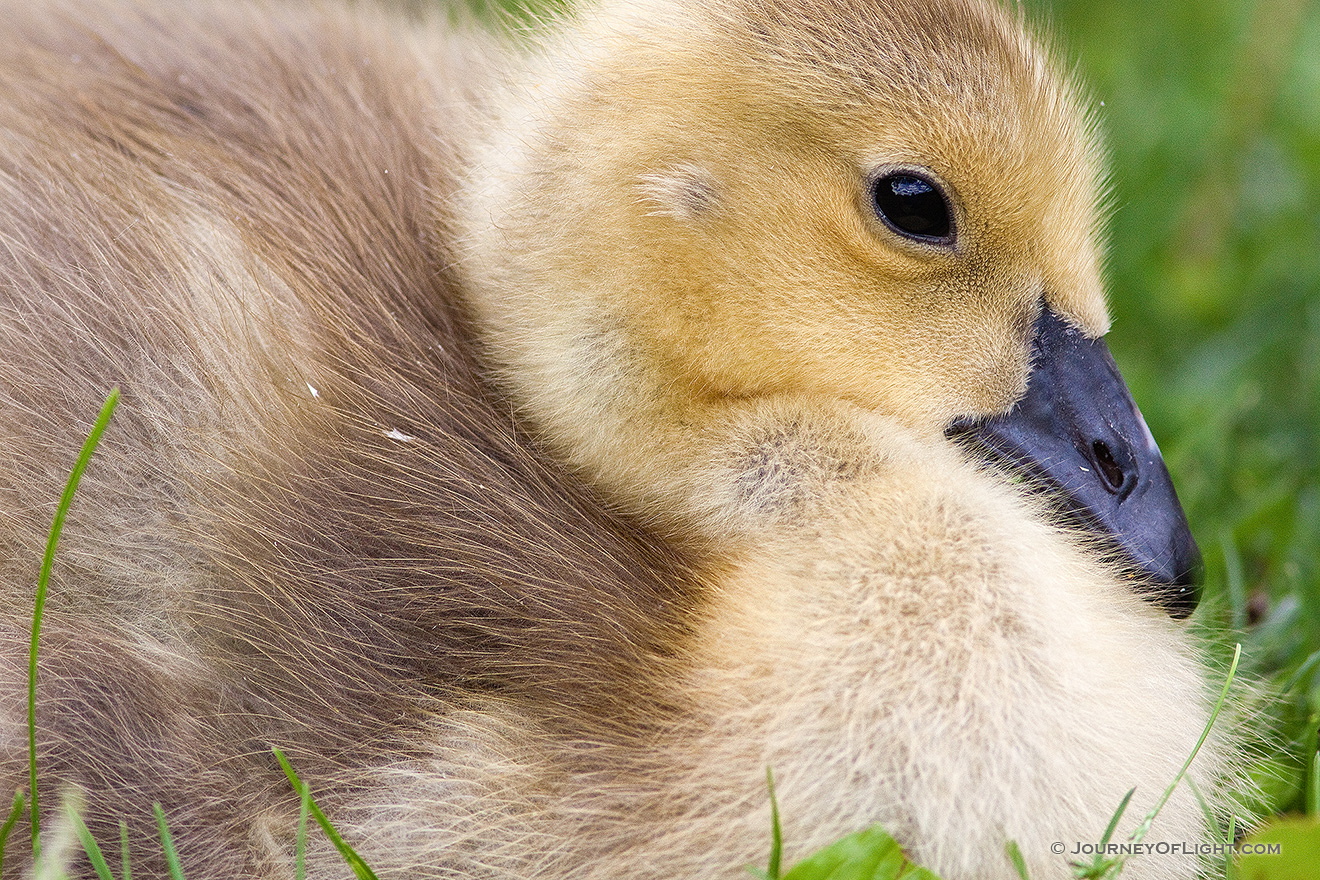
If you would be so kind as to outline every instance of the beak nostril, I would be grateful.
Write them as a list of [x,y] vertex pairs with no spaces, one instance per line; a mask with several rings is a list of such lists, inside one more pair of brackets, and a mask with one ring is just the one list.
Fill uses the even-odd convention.
[[1116,461],[1108,445],[1100,440],[1095,440],[1092,445],[1093,458],[1110,491],[1117,493],[1121,491],[1126,481],[1126,475],[1123,469]]

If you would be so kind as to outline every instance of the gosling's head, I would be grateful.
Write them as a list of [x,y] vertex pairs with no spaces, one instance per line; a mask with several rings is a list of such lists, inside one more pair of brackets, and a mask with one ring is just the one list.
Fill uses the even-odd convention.
[[1101,161],[1091,127],[1072,89],[1055,75],[1047,57],[1026,38],[1017,17],[990,3],[856,0],[681,2],[606,9],[586,45],[597,56],[578,72],[560,115],[573,122],[553,132],[546,149],[564,163],[534,201],[575,245],[543,257],[599,297],[669,387],[699,398],[814,392],[883,411],[918,429],[940,430],[957,417],[1006,411],[1026,388],[1033,323],[1047,306],[1092,337],[1109,327],[1099,276],[1098,199]]
[[[538,122],[516,136],[525,172],[501,192],[496,222],[523,283],[532,278],[540,299],[519,309],[563,309],[589,366],[626,361],[627,382],[640,380],[642,395],[695,421],[722,401],[781,395],[842,400],[886,415],[927,436],[956,431],[980,441],[1058,490],[1082,521],[1114,539],[1138,569],[1185,592],[1196,566],[1195,548],[1160,457],[1099,339],[1110,326],[1100,279],[1101,151],[1082,101],[1015,14],[985,0],[649,0],[587,13],[573,50],[547,69],[530,96]],[[1039,412],[1023,441],[1019,414],[997,422],[1026,397],[1034,366],[1057,364],[1032,384],[1041,408],[1063,395],[1078,414],[1042,427]],[[1111,371],[1118,390],[1089,388],[1089,376]],[[1153,534],[1129,534],[1144,529],[1154,507],[1160,524]]]

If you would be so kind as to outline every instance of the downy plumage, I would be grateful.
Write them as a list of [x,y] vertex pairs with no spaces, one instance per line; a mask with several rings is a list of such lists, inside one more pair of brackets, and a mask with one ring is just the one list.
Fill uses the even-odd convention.
[[[73,796],[103,843],[129,822],[136,877],[165,876],[149,805],[162,802],[190,878],[290,877],[298,800],[269,751],[283,748],[333,820],[382,877],[733,878],[769,851],[768,766],[777,777],[789,858],[876,822],[946,880],[1015,877],[1003,846],[1016,839],[1036,880],[1069,876],[1050,843],[1096,840],[1127,789],[1137,787],[1124,834],[1172,779],[1208,719],[1208,673],[1179,616],[1190,610],[1195,551],[1157,455],[1114,373],[1102,393],[1061,387],[1100,368],[1108,319],[1100,284],[1100,149],[1082,101],[1014,13],[982,0],[650,0],[608,3],[549,26],[531,49],[432,16],[416,20],[362,7],[44,1],[5,4],[0,66],[0,574],[5,592],[0,771],[11,789],[26,784],[23,693],[32,588],[59,488],[103,396],[117,385],[124,399],[82,485],[60,547],[42,644],[37,721],[45,827],[58,826],[57,802]],[[1081,400],[1061,442],[1081,459],[1040,454],[1015,402]],[[1215,736],[1191,771],[1217,805],[1233,794],[1233,748]],[[1186,786],[1159,816],[1159,839],[1196,843],[1208,830]],[[1194,854],[1138,856],[1125,877],[1192,878]],[[310,877],[350,876],[330,845],[313,842]],[[1004,457],[1029,479],[1005,479]]]

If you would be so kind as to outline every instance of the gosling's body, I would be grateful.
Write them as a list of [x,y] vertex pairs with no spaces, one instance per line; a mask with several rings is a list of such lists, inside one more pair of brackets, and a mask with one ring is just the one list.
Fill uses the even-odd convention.
[[[769,852],[768,766],[776,772],[789,859],[877,821],[945,879],[1013,877],[1003,843],[1017,840],[1036,879],[1069,876],[1050,843],[1095,840],[1128,788],[1138,787],[1124,829],[1135,825],[1188,755],[1207,717],[1206,676],[1189,636],[1025,498],[942,439],[950,418],[1005,411],[1024,390],[1030,323],[1042,300],[1093,336],[1108,327],[1095,268],[1095,148],[1076,101],[1010,15],[962,0],[937,7],[728,3],[717,11],[654,3],[589,14],[533,57],[368,11],[59,4],[7,7],[0,107],[0,572],[5,590],[3,780],[26,784],[22,699],[29,606],[49,519],[82,435],[111,385],[125,396],[65,526],[43,639],[38,718],[46,828],[75,787],[102,842],[128,817],[137,876],[165,875],[150,841],[150,802],[163,802],[190,877],[290,877],[298,803],[268,751],[283,747],[341,830],[382,877],[733,877]],[[857,218],[852,157],[880,163],[920,148],[922,161],[955,172],[968,239],[955,260],[903,249]],[[1200,841],[1206,822],[1184,787],[1160,815],[1161,840]],[[1193,877],[1194,856],[1138,857],[1125,877]],[[1216,739],[1191,775],[1213,794],[1232,757]],[[350,876],[329,845],[313,843],[311,877]],[[885,61],[909,39],[919,74],[896,78]]]

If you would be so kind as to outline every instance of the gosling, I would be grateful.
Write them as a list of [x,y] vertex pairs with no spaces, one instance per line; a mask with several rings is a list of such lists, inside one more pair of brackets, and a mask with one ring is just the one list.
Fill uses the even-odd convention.
[[[0,770],[10,788],[26,787],[25,668],[34,583],[59,489],[103,396],[116,385],[124,395],[65,524],[43,629],[36,715],[44,857],[91,878],[84,856],[60,841],[73,805],[105,848],[127,822],[135,876],[168,877],[151,810],[162,804],[189,878],[291,877],[300,802],[270,751],[282,749],[341,832],[382,878],[736,878],[770,848],[766,768],[774,770],[789,860],[876,822],[944,880],[1015,878],[1004,845],[1016,840],[1036,880],[1071,876],[1052,842],[1094,842],[1129,788],[1137,789],[1118,834],[1127,834],[1177,773],[1208,719],[1208,670],[1181,620],[1194,607],[1197,552],[1158,453],[1100,340],[1110,325],[1099,276],[1101,151],[1083,100],[1015,14],[985,0],[754,0],[609,2],[553,24],[533,49],[431,16],[417,21],[366,6],[5,0],[11,38],[0,49],[0,583],[5,591]],[[1189,773],[1218,809],[1231,807],[1238,759],[1228,737],[1213,736]],[[1158,817],[1161,840],[1201,842],[1209,829],[1185,786]],[[1196,856],[1147,854],[1128,862],[1133,880],[1196,877]],[[331,844],[312,835],[309,877],[353,876]]]

